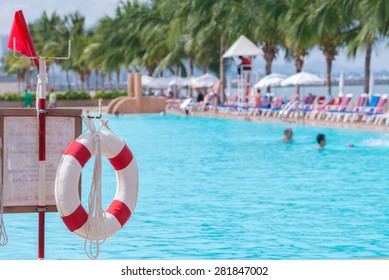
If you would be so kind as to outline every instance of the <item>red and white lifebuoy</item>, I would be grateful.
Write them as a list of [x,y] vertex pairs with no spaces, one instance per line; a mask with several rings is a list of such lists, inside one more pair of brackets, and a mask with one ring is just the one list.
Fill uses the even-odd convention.
[[103,230],[92,234],[90,229],[88,230],[86,224],[88,215],[81,203],[78,189],[80,177],[83,167],[94,154],[95,148],[95,143],[93,139],[93,135],[89,133],[85,133],[71,143],[66,150],[62,158],[58,167],[55,185],[55,198],[58,211],[65,224],[70,231],[84,238],[92,238],[96,240],[101,240],[110,237],[120,230],[129,219],[135,208],[138,192],[138,167],[132,153],[126,144],[114,134],[103,131],[100,132],[101,150],[101,155],[107,157],[115,170],[117,182],[117,187],[114,199],[106,211],[103,223]]

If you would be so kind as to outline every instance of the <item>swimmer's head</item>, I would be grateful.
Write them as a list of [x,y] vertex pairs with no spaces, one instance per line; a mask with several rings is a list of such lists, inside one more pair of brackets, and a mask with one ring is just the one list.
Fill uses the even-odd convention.
[[284,131],[284,133],[285,137],[289,140],[291,140],[293,135],[293,132],[291,128],[286,128]]
[[326,139],[324,134],[318,134],[316,138],[317,141],[319,145],[324,146],[326,142]]

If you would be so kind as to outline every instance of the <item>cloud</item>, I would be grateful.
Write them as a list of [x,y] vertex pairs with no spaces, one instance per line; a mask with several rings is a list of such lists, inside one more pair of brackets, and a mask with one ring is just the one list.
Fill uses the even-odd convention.
[[91,0],[87,1],[71,0],[64,1],[40,0],[31,0],[27,1],[17,0],[1,0],[0,5],[0,35],[7,35],[11,27],[15,11],[22,10],[28,24],[36,20],[41,16],[44,11],[48,12],[50,14],[55,11],[60,15],[64,15],[77,10],[86,17],[86,25],[89,27],[95,24],[97,20],[105,16],[114,16],[117,5],[121,1],[117,0]]

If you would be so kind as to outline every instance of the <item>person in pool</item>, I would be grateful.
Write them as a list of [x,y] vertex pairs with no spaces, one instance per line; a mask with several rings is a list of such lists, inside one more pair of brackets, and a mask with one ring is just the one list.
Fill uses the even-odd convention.
[[315,148],[319,150],[323,149],[326,144],[326,139],[324,134],[318,134],[316,138],[316,139],[318,143],[318,146]]
[[280,140],[283,142],[289,142],[293,141],[293,132],[291,128],[286,128],[284,131],[284,137]]

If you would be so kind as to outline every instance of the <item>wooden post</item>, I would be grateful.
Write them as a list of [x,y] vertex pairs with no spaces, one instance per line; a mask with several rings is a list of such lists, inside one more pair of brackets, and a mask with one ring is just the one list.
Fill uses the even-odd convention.
[[136,73],[134,76],[134,92],[136,100],[137,107],[137,111],[138,113],[142,113],[143,109],[143,97],[142,88],[141,75],[140,73]]
[[134,97],[134,75],[132,73],[128,73],[127,76],[127,81],[128,79],[127,86],[127,93],[129,97]]

